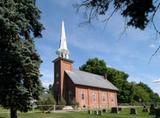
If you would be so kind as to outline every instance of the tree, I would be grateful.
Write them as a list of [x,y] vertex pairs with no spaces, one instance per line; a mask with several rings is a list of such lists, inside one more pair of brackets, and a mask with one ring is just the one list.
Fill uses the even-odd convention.
[[121,81],[127,81],[127,78],[130,76],[128,74],[124,72],[113,68],[107,67],[106,71],[107,69],[106,74],[107,72],[107,79],[114,84],[118,85],[119,83],[120,85]]
[[41,83],[39,79],[40,75],[39,68],[42,61],[36,51],[34,43],[34,37],[41,37],[41,32],[43,29],[43,25],[39,22],[40,16],[40,12],[35,5],[35,0],[5,0],[0,2],[0,58],[0,104],[6,108],[10,108],[11,118],[17,118],[17,109],[23,112],[27,112],[31,106],[31,100],[37,99],[41,91]]
[[125,81],[121,84],[123,85],[119,87],[118,98],[118,102],[121,103],[132,103],[133,101],[133,96],[132,98],[134,91],[134,89],[133,88],[128,81]]
[[101,75],[104,75],[106,72],[106,64],[104,60],[101,60],[97,58],[92,58],[94,59],[88,59],[88,61],[80,67],[78,68],[81,70],[82,70],[93,73]]
[[111,15],[107,17],[107,16],[105,21],[108,21],[116,12],[120,12],[121,15],[127,20],[127,24],[128,26],[132,26],[136,28],[138,28],[142,30],[145,29],[149,22],[152,22],[154,27],[157,29],[154,23],[154,18],[156,14],[159,9],[160,5],[160,1],[159,0],[153,1],[155,0],[82,0],[82,2],[78,5],[78,9],[79,8],[83,7],[86,11],[84,12],[86,12],[88,16],[88,20],[90,21],[99,16],[104,16],[108,14],[107,13],[109,10],[110,12],[109,8],[111,9],[111,5],[114,8],[112,12],[110,13]]
[[[160,98],[158,94],[153,92],[153,90],[147,85],[142,82],[139,82],[137,85],[137,87],[141,87],[143,90],[144,91],[148,93],[148,97],[150,97],[146,100],[146,98],[144,99],[148,102],[157,102]],[[143,95],[142,95],[143,97],[145,96]]]
[[127,80],[127,79],[129,76],[128,74],[122,71],[112,68],[107,68],[107,72],[106,70],[107,75],[107,79],[119,89],[118,96],[118,102],[123,103],[131,103],[132,101],[132,95],[134,91],[132,86]]
[[128,74],[125,73],[121,71],[117,70],[113,68],[108,68],[106,65],[105,61],[97,58],[92,58],[90,59],[84,64],[80,67],[80,71],[81,70],[89,72],[96,74],[98,74],[106,77],[107,75],[107,78],[105,79],[107,79],[116,86],[119,90],[118,97],[118,101],[120,102],[124,101],[122,102],[129,102],[132,100],[129,100],[130,94],[131,94],[129,90],[130,86],[128,86],[129,83],[127,82]]
[[39,109],[43,111],[48,110],[52,107],[54,106],[51,106],[56,104],[56,102],[53,95],[49,92],[43,92],[40,96],[40,98],[38,102],[39,105],[41,106],[38,108],[41,108]]
[[142,87],[143,89],[149,93],[149,97],[152,99],[153,99],[155,93],[154,93],[150,87],[142,82],[138,83],[137,85]]
[[[150,23],[150,25],[154,30],[156,35],[155,36],[156,40],[158,36],[159,39],[160,37],[160,29],[158,26],[158,20],[156,20],[160,17],[157,15],[160,9],[160,0],[81,0],[81,2],[80,3],[75,5],[78,10],[81,9],[81,11],[84,11],[84,13],[87,17],[87,22],[90,22],[94,20],[94,19],[103,18],[104,16],[104,22],[108,22],[114,14],[119,13],[122,15],[125,20],[125,28],[122,34],[125,32],[129,25],[130,26],[134,27],[137,29],[144,30]],[[159,46],[152,55],[150,59],[160,50],[160,46]]]
[[140,102],[149,102],[151,100],[148,92],[141,86],[137,85],[135,88],[135,93],[134,97],[135,101]]
[[81,70],[104,76],[104,75],[108,77],[104,79],[107,79],[119,89],[118,94],[118,102],[121,103],[129,103],[140,102],[141,99],[141,102],[150,102],[154,100],[154,101],[158,101],[159,100],[159,96],[157,96],[157,94],[153,92],[151,88],[145,84],[141,82],[140,83],[130,82],[126,79],[130,76],[128,74],[122,71],[115,69],[116,68],[107,67],[105,61],[97,58],[89,58],[86,63],[81,66],[80,65],[80,70]]
[[48,92],[54,96],[54,90],[55,92],[54,87],[54,86],[50,84],[49,87]]

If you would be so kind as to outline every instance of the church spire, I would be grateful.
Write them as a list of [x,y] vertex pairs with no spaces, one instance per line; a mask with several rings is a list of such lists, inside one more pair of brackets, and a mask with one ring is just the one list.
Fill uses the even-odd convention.
[[60,43],[59,48],[56,53],[57,53],[58,56],[64,58],[69,59],[69,52],[67,47],[66,36],[65,32],[64,21],[62,21],[61,34],[60,39]]

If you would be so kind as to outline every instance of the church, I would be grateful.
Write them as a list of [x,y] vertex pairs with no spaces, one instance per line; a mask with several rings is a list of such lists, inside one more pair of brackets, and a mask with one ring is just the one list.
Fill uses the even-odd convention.
[[71,104],[71,101],[75,100],[79,105],[80,108],[91,108],[89,109],[96,108],[109,108],[117,106],[117,93],[118,89],[110,82],[103,76],[82,71],[73,69],[73,62],[69,57],[69,51],[67,47],[67,44],[65,30],[64,23],[62,20],[62,25],[61,32],[59,49],[56,51],[57,57],[54,61],[53,59],[54,67],[54,91],[56,102],[58,103],[62,97],[64,98],[68,106],[69,105]]

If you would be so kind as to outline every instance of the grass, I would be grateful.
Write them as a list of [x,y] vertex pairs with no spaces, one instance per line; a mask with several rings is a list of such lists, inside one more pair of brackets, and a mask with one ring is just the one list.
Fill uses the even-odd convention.
[[[102,116],[90,115],[86,112],[75,112],[59,113],[51,113],[47,114],[39,112],[34,112],[22,113],[18,113],[19,118],[153,118],[155,117],[151,115],[147,115],[149,114],[147,113],[142,112],[142,109],[140,108],[136,109],[138,110],[138,114],[136,115],[130,115],[129,113],[129,109],[124,109],[118,114],[109,113],[109,112],[102,115]],[[1,108],[0,109],[0,118],[9,118],[9,112]]]

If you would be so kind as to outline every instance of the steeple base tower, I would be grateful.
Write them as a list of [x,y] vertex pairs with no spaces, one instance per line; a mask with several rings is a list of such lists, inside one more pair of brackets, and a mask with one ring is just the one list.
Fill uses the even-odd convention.
[[56,100],[57,103],[59,103],[59,102],[61,98],[61,97],[65,98],[64,88],[65,70],[67,70],[71,71],[72,69],[72,65],[73,61],[71,60],[59,57],[57,58],[53,61],[54,63],[54,96]]

